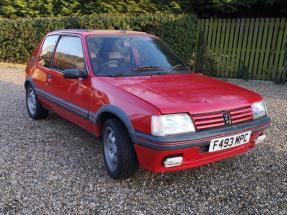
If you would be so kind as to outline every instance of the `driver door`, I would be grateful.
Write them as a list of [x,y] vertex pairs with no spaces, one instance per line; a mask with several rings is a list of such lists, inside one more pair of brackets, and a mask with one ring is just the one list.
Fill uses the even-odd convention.
[[90,103],[90,84],[91,80],[89,75],[84,79],[81,78],[77,79],[68,79],[64,78],[63,74],[65,69],[77,69],[83,72],[87,72],[83,50],[82,41],[81,37],[77,35],[61,35],[56,48],[54,56],[52,62],[51,69],[47,75],[47,90],[49,94],[53,96],[52,98],[54,101],[53,110],[58,113],[64,117],[89,130],[92,128],[91,124],[88,119]]

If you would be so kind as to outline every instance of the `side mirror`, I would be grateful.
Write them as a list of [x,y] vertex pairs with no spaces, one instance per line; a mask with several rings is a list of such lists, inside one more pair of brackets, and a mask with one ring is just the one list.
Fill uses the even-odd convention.
[[83,72],[78,69],[65,69],[64,72],[64,78],[67,79],[72,79],[87,78],[87,73],[85,72]]

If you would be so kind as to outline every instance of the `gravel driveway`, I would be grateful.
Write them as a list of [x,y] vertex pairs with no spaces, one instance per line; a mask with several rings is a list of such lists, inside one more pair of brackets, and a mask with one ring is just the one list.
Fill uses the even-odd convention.
[[26,112],[23,86],[24,76],[23,70],[17,69],[0,68],[0,214],[97,214],[101,213],[146,214],[239,214],[287,214],[287,112],[287,85],[275,85],[269,82],[231,80],[237,84],[255,90],[265,97],[273,125],[267,132],[267,140],[256,148],[245,154],[202,167],[181,172],[161,174],[153,174],[147,171],[141,170],[131,179],[120,181],[114,181],[107,176],[103,163],[101,147],[92,135],[78,127],[54,114],[50,115],[47,120],[39,121],[32,121]]

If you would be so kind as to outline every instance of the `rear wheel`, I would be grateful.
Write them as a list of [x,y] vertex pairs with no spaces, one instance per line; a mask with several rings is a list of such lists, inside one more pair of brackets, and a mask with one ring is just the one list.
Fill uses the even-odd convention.
[[42,106],[39,101],[32,86],[30,85],[28,85],[26,89],[26,105],[28,112],[29,116],[33,119],[37,120],[38,119],[42,119],[47,117],[49,113],[49,111],[43,107]]
[[110,176],[115,179],[121,179],[131,177],[135,172],[137,168],[138,164],[135,152],[127,130],[119,120],[112,118],[114,119],[109,119],[105,121],[102,131],[103,150],[104,156],[104,160],[107,171]]

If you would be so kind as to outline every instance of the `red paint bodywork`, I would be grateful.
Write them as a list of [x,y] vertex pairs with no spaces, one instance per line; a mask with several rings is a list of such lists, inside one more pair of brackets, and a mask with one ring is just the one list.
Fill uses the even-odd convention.
[[[39,45],[33,53],[27,65],[26,72],[26,78],[31,77],[36,87],[52,94],[59,98],[76,105],[91,112],[96,113],[102,105],[111,104],[123,110],[132,123],[134,130],[147,134],[151,134],[151,116],[154,115],[183,112],[191,114],[195,114],[233,109],[239,107],[246,105],[250,105],[254,102],[262,100],[261,96],[253,92],[226,82],[195,73],[187,74],[164,75],[152,76],[126,77],[97,77],[92,71],[86,41],[86,37],[91,34],[95,35],[111,35],[124,34],[121,32],[115,31],[68,32],[54,32],[49,34],[63,34],[74,35],[82,38],[82,43],[86,61],[86,65],[89,75],[86,79],[69,80],[63,78],[63,73],[42,67],[37,62],[43,41]],[[140,165],[145,168],[156,172],[173,171],[194,167],[236,155],[246,151],[253,147],[255,137],[263,133],[263,129],[253,134],[250,143],[230,149],[211,153],[201,153],[198,147],[178,150],[160,151],[144,147],[135,142],[135,149]],[[99,137],[101,126],[79,116],[53,103],[42,97],[38,97],[44,106],[93,133]],[[167,156],[174,154],[181,154],[185,157],[181,166],[166,168],[163,165],[163,159]],[[143,35],[149,37],[155,36],[137,32],[126,32],[125,35]],[[47,79],[49,74],[53,76],[52,80]]]

